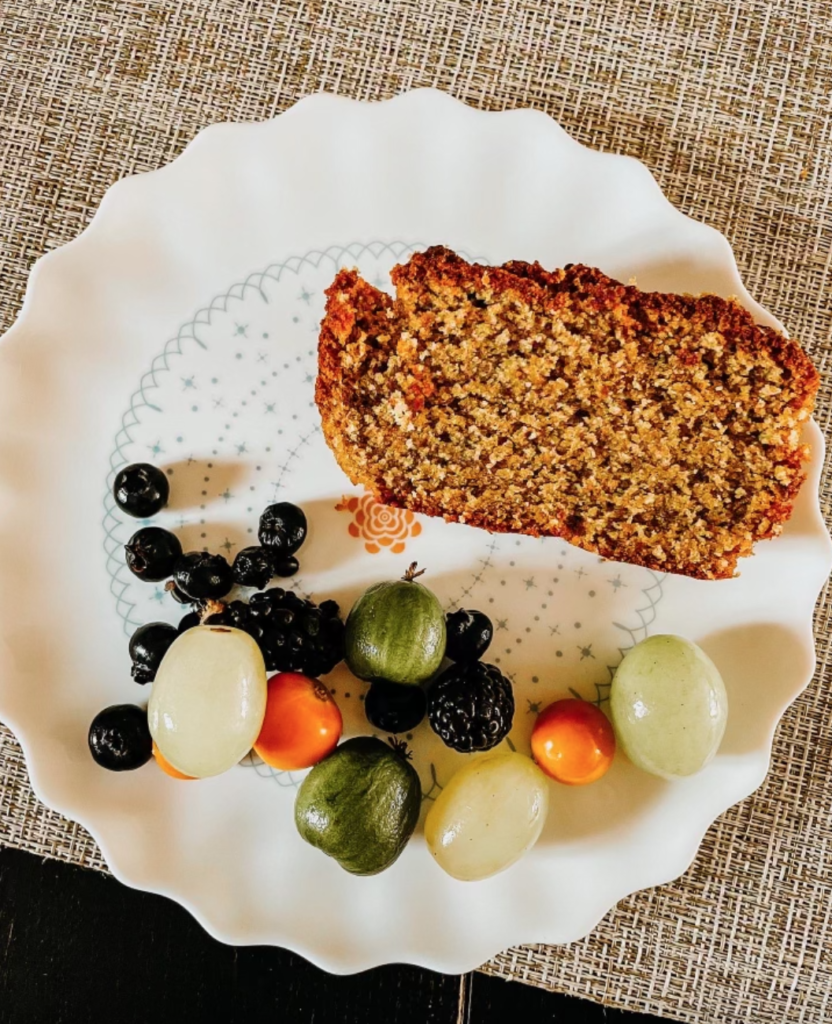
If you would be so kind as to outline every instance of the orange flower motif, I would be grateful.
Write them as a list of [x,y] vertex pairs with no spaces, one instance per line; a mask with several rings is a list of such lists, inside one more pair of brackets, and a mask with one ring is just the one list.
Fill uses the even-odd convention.
[[412,511],[399,509],[378,503],[370,493],[360,496],[346,496],[335,506],[336,510],[349,512],[354,517],[348,528],[350,535],[364,540],[367,552],[374,554],[386,548],[395,554],[401,554],[405,549],[407,540],[420,535],[422,528]]

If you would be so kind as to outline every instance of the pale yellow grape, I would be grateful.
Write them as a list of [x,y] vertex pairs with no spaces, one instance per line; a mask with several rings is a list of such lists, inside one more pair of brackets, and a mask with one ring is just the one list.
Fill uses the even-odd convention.
[[196,626],[180,635],[165,654],[153,684],[148,710],[150,732],[163,757],[182,773],[199,778],[216,775],[234,766],[248,753],[259,735],[265,713],[267,693],[267,678],[263,657],[255,641],[243,631],[223,626]]
[[632,762],[645,771],[669,779],[692,775],[705,767],[716,754],[725,730],[728,712],[727,694],[719,671],[709,657],[695,644],[681,637],[670,635],[657,635],[643,640],[628,652],[615,673],[610,696],[611,715],[619,744]]
[[484,879],[509,867],[533,846],[539,837],[547,817],[549,797],[548,780],[530,758],[517,753],[493,753],[473,759],[456,773],[437,797],[426,818],[425,835],[429,849],[439,865],[450,875],[462,881],[474,881]]

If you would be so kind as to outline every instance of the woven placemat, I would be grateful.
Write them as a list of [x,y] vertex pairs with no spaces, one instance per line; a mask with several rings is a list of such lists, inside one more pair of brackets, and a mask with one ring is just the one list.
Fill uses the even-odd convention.
[[[480,108],[535,106],[547,111],[581,142],[643,159],[677,207],[721,229],[732,242],[748,288],[804,342],[825,374],[817,418],[825,431],[832,415],[830,264],[832,260],[832,27],[828,2],[605,0],[492,0],[340,0],[3,0],[0,42],[0,328],[10,325],[19,308],[29,267],[41,253],[72,238],[85,226],[109,184],[127,174],[156,167],[172,159],[201,127],[220,120],[257,120],[277,114],[305,94],[324,89],[373,100],[419,85],[436,85]],[[624,900],[587,939],[567,947],[529,947],[506,952],[483,968],[491,973],[685,1021],[819,1022],[831,1015],[832,865],[832,696],[830,692],[830,602],[825,591],[817,615],[819,674],[779,727],[770,775],[758,793],[723,816],[710,830],[694,865],[681,881]],[[0,843],[105,870],[100,853],[84,831],[40,806],[30,791],[20,748],[0,726]],[[826,474],[822,502],[830,509],[832,479]]]

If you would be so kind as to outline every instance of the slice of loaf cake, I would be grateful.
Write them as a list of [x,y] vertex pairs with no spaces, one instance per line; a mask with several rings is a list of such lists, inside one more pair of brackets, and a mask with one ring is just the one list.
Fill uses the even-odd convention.
[[316,398],[328,444],[353,484],[362,484],[384,503],[494,531],[557,536],[607,558],[705,579],[730,578],[756,541],[777,535],[791,512],[808,454],[800,433],[811,412],[820,379],[800,345],[755,322],[738,303],[711,295],[692,296],[643,292],[579,264],[547,273],[540,265],[512,261],[499,268],[470,264],[446,248],[434,247],[394,268],[395,300],[364,281],[355,270],[341,270],[330,287],[320,338]]

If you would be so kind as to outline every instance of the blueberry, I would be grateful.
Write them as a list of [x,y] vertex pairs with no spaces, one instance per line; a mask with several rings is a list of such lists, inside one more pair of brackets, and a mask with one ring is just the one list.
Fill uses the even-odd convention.
[[232,570],[235,583],[241,586],[253,587],[262,590],[275,574],[273,555],[267,548],[260,546],[253,546],[242,549],[236,556],[233,563]]
[[131,516],[138,518],[146,518],[156,514],[166,505],[169,497],[169,484],[166,476],[160,469],[150,464],[140,463],[127,466],[118,472],[113,485],[113,496],[119,508]]
[[417,685],[403,685],[385,682],[377,682],[372,684],[367,692],[364,703],[366,717],[372,726],[384,732],[399,733],[408,731],[416,727],[424,718],[427,708],[427,698],[425,692]]
[[94,718],[89,730],[88,739],[89,748],[95,761],[104,768],[114,771],[132,770],[140,767],[152,757],[152,742],[145,710],[135,705],[122,704],[111,706],[103,710]]
[[307,534],[307,523],[306,516],[300,508],[288,502],[269,505],[260,517],[258,536],[261,544],[271,548],[282,557],[293,554],[302,546]]
[[199,626],[201,621],[200,616],[197,612],[190,612],[183,617],[180,621],[177,628],[178,635],[194,627]]
[[152,682],[166,652],[178,635],[176,627],[160,622],[154,622],[139,627],[133,634],[129,643],[129,652],[133,663],[131,673],[134,680],[141,684]]
[[156,582],[166,579],[172,574],[176,561],[182,554],[181,544],[178,538],[170,532],[159,527],[145,527],[136,532],[130,539],[125,547],[125,554],[127,565],[136,576],[145,581]]
[[447,639],[446,656],[454,662],[469,662],[479,660],[488,648],[493,638],[493,627],[489,618],[482,612],[475,610],[461,610],[446,615]]
[[194,604],[193,600],[185,594],[171,581],[166,586],[166,590],[177,603],[182,604]]
[[299,570],[299,564],[297,558],[292,555],[280,558],[275,561],[274,569],[275,575],[283,578],[295,575]]
[[192,600],[196,601],[221,598],[227,594],[234,584],[231,567],[223,556],[209,553],[196,551],[183,554],[176,561],[173,571],[174,581],[179,590]]

